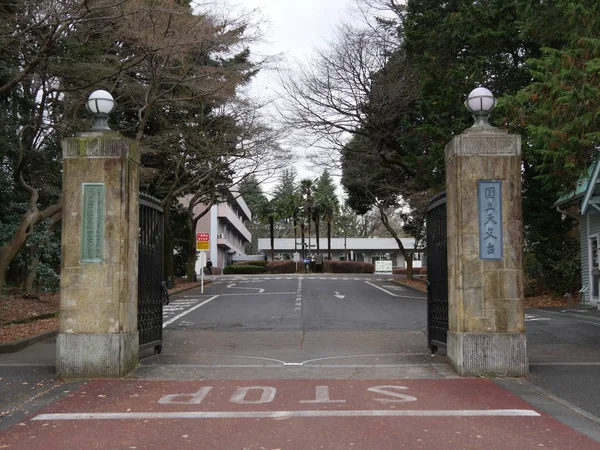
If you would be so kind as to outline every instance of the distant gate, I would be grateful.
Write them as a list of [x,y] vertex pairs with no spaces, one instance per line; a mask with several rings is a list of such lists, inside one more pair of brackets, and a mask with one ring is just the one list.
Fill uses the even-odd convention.
[[448,317],[448,278],[447,255],[447,242],[446,195],[444,191],[433,199],[428,209],[426,222],[427,236],[428,303],[427,307],[428,325],[428,347],[434,352],[441,350],[446,351],[447,345]]
[[138,326],[140,351],[146,349],[154,347],[156,353],[160,353],[162,349],[163,301],[166,287],[163,283],[163,245],[164,231],[163,210],[156,198],[140,193],[139,202],[139,249],[138,272]]

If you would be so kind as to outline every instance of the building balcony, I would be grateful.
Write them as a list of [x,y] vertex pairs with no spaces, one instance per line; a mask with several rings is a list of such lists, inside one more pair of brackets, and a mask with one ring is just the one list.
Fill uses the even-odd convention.
[[225,221],[229,223],[231,227],[235,229],[247,242],[251,242],[251,234],[242,221],[228,206],[227,204],[219,204],[217,208],[217,216],[220,221]]
[[238,254],[244,254],[243,248],[239,248],[230,241],[227,239],[226,235],[222,234],[218,234],[217,237],[217,246],[223,248],[227,251],[229,250],[234,252]]

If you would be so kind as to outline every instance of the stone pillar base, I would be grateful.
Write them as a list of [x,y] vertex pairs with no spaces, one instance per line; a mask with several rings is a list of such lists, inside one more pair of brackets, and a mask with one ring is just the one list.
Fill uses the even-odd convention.
[[460,376],[509,377],[519,377],[528,375],[528,362],[525,333],[458,333],[448,331],[447,336],[447,351],[451,366]]
[[138,362],[138,350],[139,344],[138,331],[127,333],[87,334],[69,333],[60,333],[57,338],[57,377],[70,378],[117,377],[125,376],[135,368]]

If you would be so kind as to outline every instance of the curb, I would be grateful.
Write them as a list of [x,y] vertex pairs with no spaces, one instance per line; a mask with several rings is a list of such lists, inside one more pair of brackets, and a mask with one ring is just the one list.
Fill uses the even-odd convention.
[[18,341],[13,342],[4,344],[0,344],[0,354],[14,353],[22,350],[27,347],[39,342],[49,339],[58,335],[59,329],[43,333],[27,338],[22,339]]
[[[0,344],[0,354],[16,353],[36,343],[49,339],[58,335],[59,329],[50,331],[17,341],[3,344]],[[199,288],[200,284],[189,287],[170,294],[171,297],[190,290]],[[37,316],[35,320],[43,319],[45,315],[52,317],[57,313],[51,313],[41,316]],[[210,284],[213,280],[205,281],[204,285]],[[25,320],[28,322],[33,321],[30,319]]]
[[402,286],[417,292],[427,294],[427,290],[422,290],[404,283],[403,284],[401,280],[398,280],[394,279],[393,282],[394,283]]
[[[202,286],[201,285],[198,281],[198,284],[196,285],[185,288],[171,293],[169,293],[169,297],[175,296],[180,294],[191,290],[200,288]],[[212,283],[214,281],[210,280],[205,280],[204,282],[204,286],[205,286]]]

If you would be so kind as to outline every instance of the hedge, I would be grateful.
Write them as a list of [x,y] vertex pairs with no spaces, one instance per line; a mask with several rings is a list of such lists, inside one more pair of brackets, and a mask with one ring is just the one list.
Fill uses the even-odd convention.
[[[266,268],[270,273],[277,274],[296,273],[296,262],[292,261],[285,261],[272,261],[267,263]],[[304,264],[298,263],[298,268],[304,270]]]
[[[427,268],[420,268],[416,267],[418,268],[413,268],[413,275],[426,275],[427,273]],[[405,268],[394,268],[392,272],[394,274],[406,275],[407,273],[407,269]]]
[[226,266],[223,270],[223,274],[262,274],[267,272],[267,268],[256,265],[232,265]]
[[248,260],[244,261],[237,261],[232,264],[235,265],[254,265],[262,267],[266,267],[269,262],[270,261],[260,260]]
[[331,260],[324,262],[324,271],[331,273],[375,273],[375,266],[369,263],[354,261],[345,261]]

